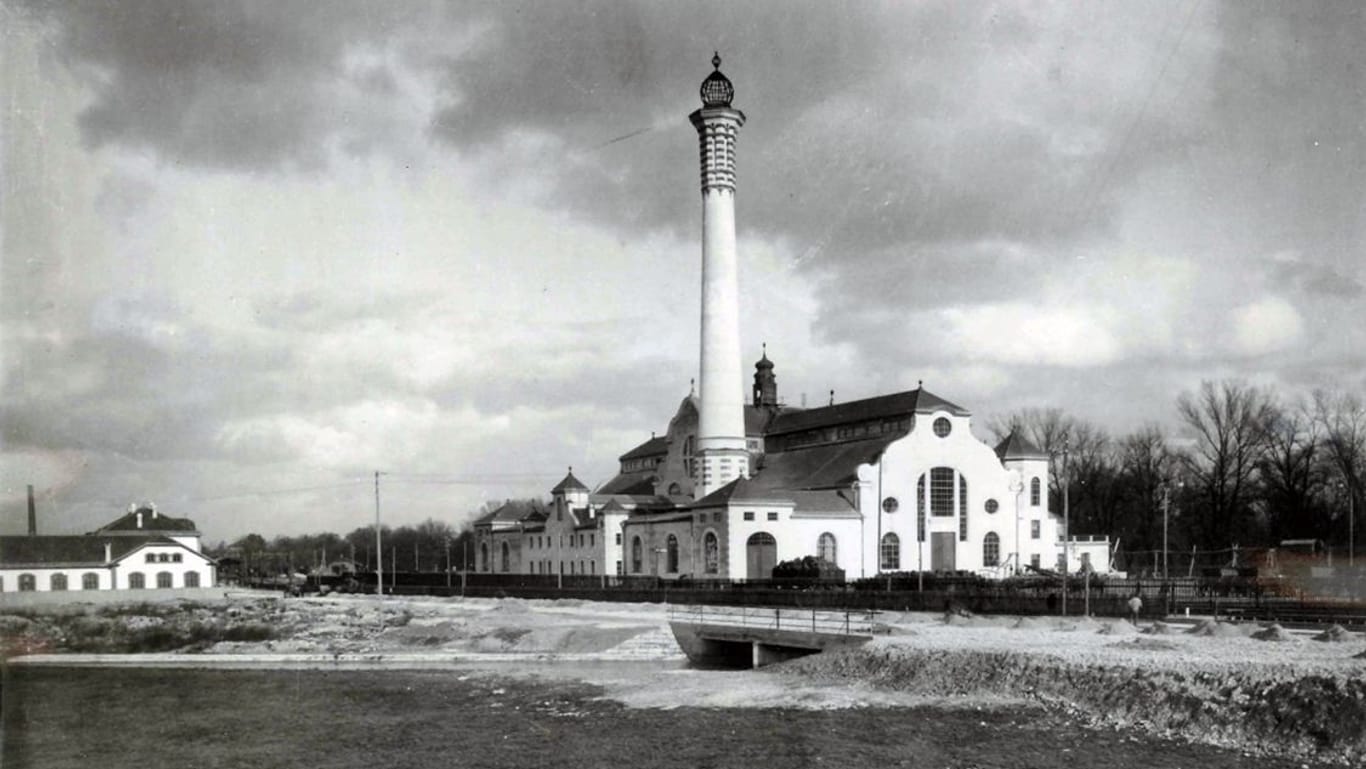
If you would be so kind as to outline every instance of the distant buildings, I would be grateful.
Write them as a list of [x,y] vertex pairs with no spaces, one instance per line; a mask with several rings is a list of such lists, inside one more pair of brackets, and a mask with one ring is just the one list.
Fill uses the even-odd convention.
[[735,91],[716,59],[701,88],[703,106],[689,117],[699,134],[703,206],[700,388],[681,401],[666,431],[620,456],[619,474],[593,492],[571,472],[554,488],[548,509],[507,505],[475,521],[477,569],[492,573],[684,576],[738,579],[768,578],[777,562],[813,554],[836,564],[851,578],[896,571],[966,571],[1001,577],[1027,567],[1109,570],[1109,542],[1090,538],[1063,551],[1061,517],[1047,509],[1048,457],[1016,434],[992,449],[970,433],[970,411],[921,388],[839,404],[807,409],[781,403],[774,368],[765,351],[755,366],[751,403],[742,400],[734,206],[736,138],[746,116],[730,105]]
[[157,589],[211,587],[216,585],[216,562],[201,553],[200,534],[192,520],[161,515],[154,505],[131,506],[128,513],[95,531],[82,535],[38,535],[31,515],[29,535],[23,536],[0,536],[0,593],[27,592]]

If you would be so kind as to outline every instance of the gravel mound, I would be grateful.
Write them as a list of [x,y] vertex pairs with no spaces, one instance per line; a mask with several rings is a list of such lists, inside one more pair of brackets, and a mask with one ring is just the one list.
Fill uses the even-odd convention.
[[1141,632],[1148,635],[1173,635],[1180,632],[1170,624],[1160,621],[1154,621],[1150,626],[1142,630]]
[[1140,632],[1137,627],[1125,620],[1116,620],[1108,622],[1102,623],[1100,628],[1096,632],[1101,635],[1127,636],[1137,634]]
[[1055,628],[1055,622],[1052,618],[1026,616],[1021,618],[1012,626],[1017,629],[1032,630],[1050,630]]
[[1223,622],[1207,619],[1201,622],[1186,632],[1191,635],[1206,637],[1231,638],[1244,637],[1249,634],[1248,630],[1237,624]]
[[1339,624],[1334,624],[1319,634],[1313,637],[1314,641],[1341,643],[1352,640],[1352,634]]
[[1286,630],[1278,623],[1273,623],[1260,630],[1252,633],[1251,638],[1258,640],[1280,642],[1297,640]]

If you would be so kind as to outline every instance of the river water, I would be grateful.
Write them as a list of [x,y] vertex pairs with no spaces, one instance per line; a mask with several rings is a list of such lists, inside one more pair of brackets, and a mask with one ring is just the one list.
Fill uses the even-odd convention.
[[436,670],[253,670],[8,667],[3,682],[3,740],[0,763],[6,769],[206,767],[325,767],[329,768],[542,767],[849,767],[1102,767],[1106,769],[1301,767],[1305,763],[1248,757],[1238,752],[1086,727],[1062,715],[1018,702],[931,701],[857,687],[811,686],[765,671],[703,671],[677,664],[652,662],[596,664],[471,664]]

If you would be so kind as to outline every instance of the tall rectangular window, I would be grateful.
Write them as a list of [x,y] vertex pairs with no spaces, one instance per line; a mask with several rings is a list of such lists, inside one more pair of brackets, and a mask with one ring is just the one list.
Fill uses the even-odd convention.
[[926,539],[926,529],[927,525],[926,514],[926,475],[922,474],[918,479],[917,488],[917,540],[923,543]]
[[968,537],[968,501],[967,484],[965,479],[961,474],[958,476],[959,498],[959,541],[967,541]]
[[954,469],[946,467],[937,467],[930,470],[930,486],[929,490],[931,515],[938,517],[950,517],[954,515]]
[[1031,539],[1041,539],[1041,522],[1037,520],[1030,521],[1030,535]]

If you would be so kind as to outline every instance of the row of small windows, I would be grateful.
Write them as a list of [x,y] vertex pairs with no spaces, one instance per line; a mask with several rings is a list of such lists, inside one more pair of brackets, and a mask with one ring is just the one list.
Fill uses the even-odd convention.
[[[595,547],[595,534],[580,534],[569,535],[569,547]],[[554,540],[548,535],[538,535],[528,538],[528,548],[533,549],[543,549],[551,547]],[[559,543],[561,547],[565,547],[565,536],[560,534]]]
[[145,560],[146,563],[182,563],[182,553],[146,553]]
[[[67,574],[58,573],[50,575],[48,589],[52,591],[65,591],[70,588]],[[25,573],[18,576],[18,591],[23,592],[32,592],[37,590],[37,579],[35,575]],[[100,589],[98,573],[88,572],[81,575],[81,590],[96,590]],[[146,589],[146,576],[141,572],[131,572],[128,576],[128,585],[130,589]],[[156,587],[161,588],[174,588],[174,574],[164,571],[156,574]],[[200,573],[191,571],[184,574],[183,587],[200,587]],[[3,591],[3,578],[0,578],[0,591]]]
[[[572,575],[596,575],[596,560],[579,559],[578,561],[559,561],[559,573],[566,574],[565,563],[569,564],[568,573]],[[531,562],[532,574],[553,574],[553,566],[555,562],[550,559],[544,559]]]

